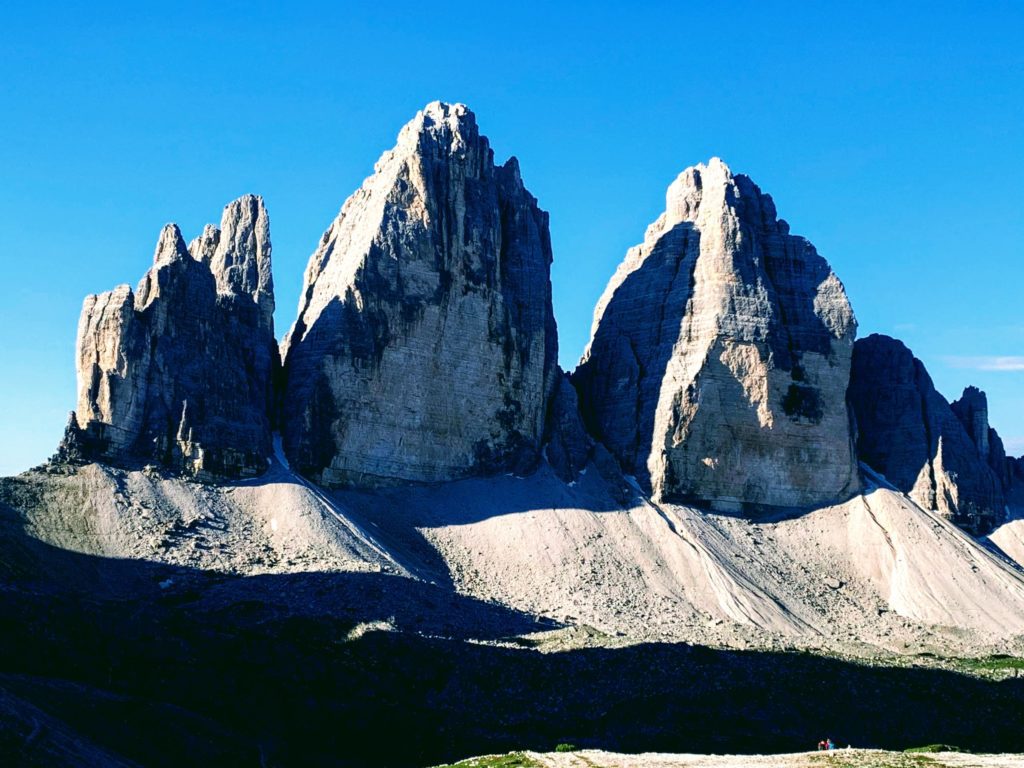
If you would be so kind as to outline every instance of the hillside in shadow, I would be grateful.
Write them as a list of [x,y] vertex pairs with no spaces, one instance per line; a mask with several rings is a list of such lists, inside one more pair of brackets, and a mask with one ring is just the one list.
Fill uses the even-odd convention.
[[993,682],[933,669],[876,668],[803,654],[723,651],[685,645],[653,644],[544,653],[511,643],[480,642],[551,628],[547,623],[437,587],[383,574],[321,573],[233,577],[127,560],[111,560],[56,550],[24,536],[13,512],[0,507],[0,754],[16,765],[73,765],[88,764],[301,766],[429,765],[471,755],[520,748],[550,749],[560,741],[621,751],[758,752],[802,750],[828,735],[842,744],[896,748],[941,741],[981,751],[1024,751],[1019,719],[1024,703],[1024,679]]

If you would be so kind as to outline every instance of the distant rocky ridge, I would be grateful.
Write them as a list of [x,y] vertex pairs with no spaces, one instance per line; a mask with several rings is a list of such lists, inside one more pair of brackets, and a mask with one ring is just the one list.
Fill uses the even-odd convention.
[[362,488],[413,482],[438,482],[499,472],[528,473],[545,459],[564,482],[574,483],[590,465],[625,499],[629,475],[654,499],[692,502],[722,510],[816,507],[845,499],[861,490],[860,460],[920,503],[978,534],[999,523],[1008,500],[1024,496],[1024,461],[1010,458],[989,423],[985,395],[971,386],[951,405],[935,391],[922,365],[898,341],[874,336],[853,344],[857,325],[842,283],[808,241],[792,235],[767,194],[717,159],[685,170],[668,188],[665,210],[618,269],[596,308],[591,341],[580,365],[569,377],[559,369],[551,295],[549,218],[523,184],[515,157],[498,166],[468,107],[434,102],[418,113],[324,234],[308,266],[297,318],[278,353],[273,324],[274,301],[269,223],[263,200],[250,194],[226,206],[219,228],[209,225],[186,247],[176,226],[164,227],[152,265],[135,292],[127,286],[85,300],[76,350],[80,394],[57,459],[131,465],[151,463],[202,479],[261,474],[272,452],[272,429],[279,429],[290,465],[319,484]]
[[960,526],[976,534],[987,533],[1004,517],[1007,493],[1013,482],[1014,462],[1008,461],[997,433],[988,424],[987,399],[981,391],[971,386],[951,405],[936,390],[924,366],[902,342],[887,336],[875,334],[855,342],[849,397],[858,424],[858,453],[861,459],[926,509],[937,510]]
[[1002,489],[1006,489],[1012,483],[1012,468],[1007,459],[1003,443],[996,430],[989,426],[987,395],[975,386],[969,386],[964,389],[961,398],[952,402],[951,407],[974,444],[979,454],[996,476]]
[[79,326],[77,348],[78,400],[58,455],[66,458],[95,459],[115,463],[152,462],[198,477],[255,475],[265,470],[271,447],[272,384],[278,362],[273,323],[274,305],[268,218],[261,198],[248,195],[225,207],[219,229],[210,226],[188,249],[176,225],[163,227],[151,267],[134,292],[127,284],[85,300]]
[[431,103],[401,130],[396,147],[382,155],[373,174],[348,200],[309,261],[297,319],[284,344],[284,446],[293,466],[326,485],[375,485],[406,481],[443,481],[496,470],[526,471],[535,466],[541,450],[548,402],[555,387],[557,344],[549,271],[552,258],[547,216],[524,187],[515,158],[497,167],[488,140],[479,133],[473,113],[464,106]]
[[789,234],[789,226],[777,217],[773,202],[747,176],[735,175],[719,160],[684,170],[666,192],[666,211],[648,229],[643,243],[630,250],[596,307],[591,343],[572,379],[579,389],[584,419],[596,436],[656,498],[703,501],[717,508],[737,510],[745,506],[805,507],[838,501],[855,493],[860,486],[845,395],[856,322],[841,282],[807,241]]

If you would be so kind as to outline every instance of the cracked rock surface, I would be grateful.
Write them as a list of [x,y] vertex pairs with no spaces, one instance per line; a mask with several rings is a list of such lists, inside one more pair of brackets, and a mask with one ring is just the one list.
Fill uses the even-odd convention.
[[921,361],[901,342],[887,336],[875,334],[856,342],[849,396],[858,424],[858,450],[859,458],[926,509],[934,510],[972,533],[987,533],[1002,519],[1006,502],[1000,480],[988,463],[993,446],[989,441],[986,405],[982,414],[983,399],[968,391],[954,409],[935,388]]
[[269,225],[262,199],[249,194],[224,208],[220,230],[209,225],[188,249],[177,226],[169,223],[161,232],[152,265],[134,291],[127,285],[85,299],[79,324],[77,346],[78,401],[59,455],[97,459],[117,464],[153,463],[199,477],[254,475],[264,471],[271,446],[269,413],[272,400],[272,380],[278,362],[272,315],[274,308]]
[[523,185],[515,158],[497,167],[487,139],[479,133],[474,114],[463,105],[432,102],[401,130],[396,146],[380,158],[372,175],[346,202],[308,263],[297,319],[285,343],[284,439],[289,460],[298,471],[326,485],[376,486],[402,481],[441,481],[500,470],[525,471],[536,463],[544,433],[547,402],[555,385],[557,349],[549,273],[551,258],[548,218]]
[[842,284],[810,243],[789,233],[789,225],[777,218],[774,203],[746,176],[733,174],[719,159],[685,170],[667,189],[665,211],[648,229],[643,242],[629,251],[596,307],[591,342],[574,376],[588,428],[656,498],[705,501],[715,508],[734,511],[747,507],[808,507],[847,498],[860,488],[845,395],[856,323]]

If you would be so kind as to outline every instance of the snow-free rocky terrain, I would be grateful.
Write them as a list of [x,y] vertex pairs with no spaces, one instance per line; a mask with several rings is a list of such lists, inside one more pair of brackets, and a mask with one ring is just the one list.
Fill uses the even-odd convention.
[[682,754],[618,754],[594,750],[543,753],[525,752],[468,759],[457,764],[457,768],[812,768],[829,766],[836,768],[1018,768],[1024,764],[1024,756],[1004,754],[971,754],[954,751],[900,752],[857,749],[840,749],[836,752],[815,752],[773,755],[704,755]]
[[309,263],[297,320],[279,350],[275,345],[269,216],[258,196],[236,200],[188,246],[176,225],[166,226],[142,283],[85,299],[77,336],[77,406],[53,460],[0,484],[0,755],[17,765],[424,765],[514,749],[548,750],[560,742],[627,752],[794,752],[826,734],[858,745],[897,748],[944,741],[975,750],[1023,751],[1024,660],[1024,462],[1005,455],[981,392],[971,388],[952,404],[935,390],[922,364],[899,341],[877,336],[855,342],[856,320],[842,284],[822,256],[779,217],[771,197],[719,160],[687,169],[668,187],[665,209],[613,278],[595,313],[593,340],[575,372],[560,371],[551,299],[549,218],[527,190],[515,159],[499,164],[467,107],[434,102],[415,116],[323,235]]
[[[22,512],[28,535],[65,550],[107,557],[140,559],[235,575],[338,571],[386,573],[434,585],[562,625],[586,628],[587,642],[613,646],[652,640],[744,648],[807,648],[860,657],[926,652],[945,656],[1024,652],[1024,576],[1019,568],[942,518],[887,487],[874,484],[847,502],[797,514],[768,514],[752,519],[651,500],[635,489],[621,504],[592,467],[569,486],[545,467],[526,477],[507,475],[428,486],[358,491],[322,490],[289,469],[281,455],[261,478],[215,486],[180,480],[152,471],[129,471],[93,464],[54,474],[35,472],[2,481],[0,499]],[[992,535],[1012,552],[1019,543],[1011,521]]]

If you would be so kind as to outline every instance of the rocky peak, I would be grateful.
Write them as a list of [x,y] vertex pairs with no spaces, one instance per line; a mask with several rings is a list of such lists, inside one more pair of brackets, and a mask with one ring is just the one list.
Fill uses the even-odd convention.
[[[269,279],[269,233],[262,204],[250,196],[227,207],[221,233],[209,227],[187,248],[176,224],[165,225],[158,240],[153,262],[134,293],[127,285],[84,300],[77,342],[78,402],[58,456],[98,459],[121,464],[153,462],[194,475],[247,475],[263,471],[270,448],[271,384],[278,360],[272,322],[272,285]],[[257,265],[252,279],[246,265]]]
[[189,243],[188,250],[191,256],[198,261],[208,264],[211,262],[220,240],[221,230],[211,224],[207,224],[200,235]]
[[738,509],[749,505],[794,507],[825,503],[849,496],[860,487],[845,396],[856,323],[842,284],[806,239],[790,236],[788,224],[777,219],[774,203],[747,176],[735,175],[719,159],[684,170],[667,189],[665,212],[648,228],[643,242],[629,251],[596,307],[591,341],[574,376],[588,428],[655,497],[703,501],[722,509]]
[[185,262],[189,260],[189,251],[176,224],[170,223],[163,227],[159,236],[154,252],[152,268],[147,272],[139,283],[136,290],[136,301],[140,310],[147,306],[160,295],[161,285],[159,277],[162,273],[188,268]]
[[861,460],[880,473],[898,489],[910,495],[919,505],[939,512],[972,533],[986,533],[1003,517],[1005,503],[1002,484],[988,463],[988,455],[980,454],[978,444],[990,446],[985,395],[975,388],[969,388],[954,409],[936,389],[922,362],[901,341],[876,333],[855,343],[849,397],[858,425],[858,452]]
[[207,265],[215,278],[218,292],[227,295],[248,295],[261,307],[264,322],[272,326],[275,306],[271,265],[271,250],[269,220],[262,197],[248,193],[224,207],[219,229],[210,223],[205,226],[202,233],[189,244],[188,251],[192,258]]
[[158,266],[187,258],[189,253],[177,224],[169,223],[162,228],[154,253],[153,262],[154,266]]
[[209,260],[209,266],[216,279],[219,293],[249,294],[260,307],[265,323],[272,324],[274,303],[269,220],[262,197],[249,194],[231,202],[224,208],[216,248]]
[[523,468],[535,461],[543,434],[546,404],[554,385],[557,351],[549,275],[551,255],[547,216],[523,186],[515,161],[496,168],[487,138],[480,136],[473,113],[464,106],[433,102],[400,131],[395,147],[381,156],[372,176],[347,200],[308,263],[298,318],[286,339],[285,447],[294,466],[326,483],[368,485],[406,480],[435,481],[503,468]]
[[996,430],[989,426],[987,395],[975,386],[968,386],[964,390],[960,398],[952,402],[950,406],[974,444],[980,457],[985,461],[996,476],[1004,490],[1008,490],[1013,481],[1012,470],[1008,462],[1003,443]]
[[988,407],[986,394],[976,387],[968,386],[964,390],[960,399],[953,401],[949,406],[960,421],[981,456],[988,457],[990,451]]

